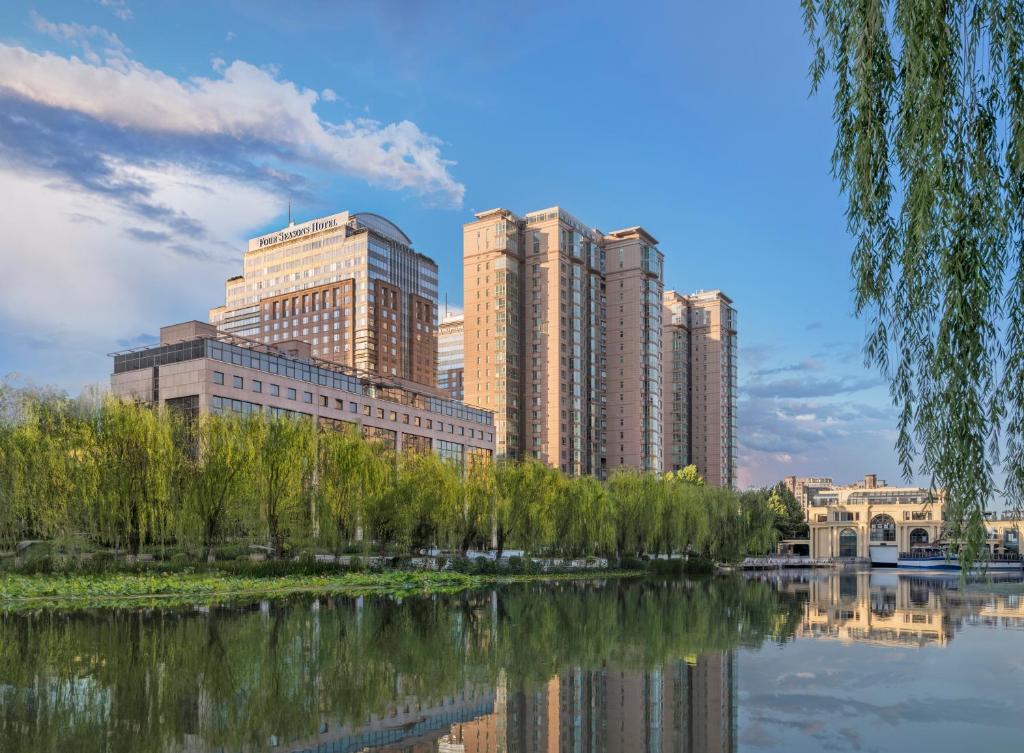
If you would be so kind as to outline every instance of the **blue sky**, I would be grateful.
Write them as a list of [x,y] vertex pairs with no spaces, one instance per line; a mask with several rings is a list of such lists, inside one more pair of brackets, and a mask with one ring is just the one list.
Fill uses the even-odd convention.
[[132,0],[80,0],[68,2],[2,4],[0,16],[0,217],[7,239],[0,250],[5,275],[0,284],[0,373],[77,392],[85,384],[106,382],[109,366],[105,353],[152,338],[161,324],[200,317],[223,300],[223,280],[239,272],[244,239],[283,224],[289,197],[298,220],[345,209],[375,211],[396,221],[441,268],[441,287],[453,305],[461,302],[461,226],[474,212],[501,205],[519,213],[558,204],[602,230],[641,224],[658,238],[666,259],[666,287],[687,291],[722,288],[739,309],[741,483],[762,485],[792,473],[831,475],[846,482],[872,470],[893,483],[901,479],[892,451],[894,415],[879,376],[861,365],[862,322],[854,320],[842,199],[829,173],[833,131],[829,96],[808,97],[808,52],[797,1],[700,3],[259,3],[145,3]]

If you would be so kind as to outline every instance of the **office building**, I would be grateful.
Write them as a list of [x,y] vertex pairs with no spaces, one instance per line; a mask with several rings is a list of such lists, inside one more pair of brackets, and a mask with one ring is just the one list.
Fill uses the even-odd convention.
[[438,363],[437,384],[438,388],[453,398],[461,401],[464,397],[464,318],[462,314],[444,316],[438,328]]
[[434,386],[436,382],[437,266],[433,260],[413,250],[410,238],[392,222],[376,214],[344,212],[290,226],[249,240],[243,259],[243,274],[227,279],[224,305],[210,310],[210,321],[223,331],[270,345],[291,340],[308,342],[312,356],[367,372]]
[[664,292],[662,322],[662,352],[664,424],[664,453],[666,470],[676,470],[693,463],[706,482],[713,485],[734,488],[737,481],[736,455],[737,351],[737,317],[730,298],[720,291],[702,291],[687,296],[671,290]]
[[466,400],[494,411],[498,454],[517,458],[535,457],[566,473],[605,476],[611,468],[626,466],[662,470],[660,328],[661,310],[652,301],[661,299],[663,257],[651,235],[638,226],[606,234],[579,221],[564,209],[555,207],[519,216],[504,208],[482,212],[464,226],[464,375]]
[[435,388],[418,389],[414,383],[379,377],[312,356],[310,343],[295,340],[267,345],[220,332],[212,325],[193,321],[161,328],[160,344],[115,354],[111,384],[114,395],[172,407],[192,416],[205,412],[247,414],[266,411],[274,415],[307,417],[328,428],[355,428],[366,438],[385,442],[396,450],[433,451],[459,464],[492,458],[495,444],[493,413],[436,394]]

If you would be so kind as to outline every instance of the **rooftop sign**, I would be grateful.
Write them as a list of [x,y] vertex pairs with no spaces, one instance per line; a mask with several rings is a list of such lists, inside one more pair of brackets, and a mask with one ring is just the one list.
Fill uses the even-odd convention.
[[349,216],[347,212],[316,219],[297,225],[292,225],[284,229],[249,240],[248,251],[260,250],[281,243],[293,240],[322,231],[340,228],[348,222]]

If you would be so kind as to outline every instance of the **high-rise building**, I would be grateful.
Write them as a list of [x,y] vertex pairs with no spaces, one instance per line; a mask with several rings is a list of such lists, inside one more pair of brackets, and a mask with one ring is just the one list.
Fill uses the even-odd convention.
[[437,387],[455,399],[462,400],[464,396],[464,318],[462,314],[444,316],[438,328],[438,362]]
[[432,259],[412,250],[410,238],[392,222],[376,214],[344,212],[290,226],[250,240],[243,258],[243,274],[227,279],[224,305],[210,310],[210,321],[222,331],[270,345],[292,339],[310,343],[313,356],[375,374],[433,386],[436,382],[437,265]]
[[495,411],[498,453],[512,457],[535,457],[567,473],[605,475],[610,468],[626,465],[660,471],[662,466],[660,398],[660,308],[650,302],[661,298],[663,257],[653,237],[639,226],[606,234],[586,225],[561,208],[555,207],[519,216],[503,208],[482,212],[464,226],[465,394],[467,401]]
[[667,470],[675,470],[693,463],[709,485],[736,487],[737,321],[731,299],[720,291],[702,291],[688,296],[667,290],[664,294],[662,350],[664,424],[664,452]]

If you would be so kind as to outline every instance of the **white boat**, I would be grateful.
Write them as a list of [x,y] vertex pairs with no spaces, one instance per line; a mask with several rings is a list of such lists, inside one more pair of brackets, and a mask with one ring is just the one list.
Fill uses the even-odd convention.
[[[926,571],[960,571],[961,567],[957,555],[940,548],[917,548],[908,553],[902,551],[897,558],[897,567],[911,570]],[[976,562],[972,570],[979,571],[1018,572],[1022,571],[1022,560],[1019,554],[996,554]]]

